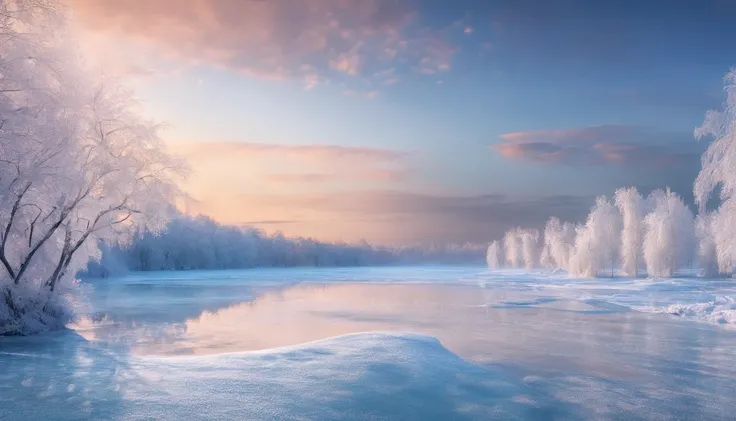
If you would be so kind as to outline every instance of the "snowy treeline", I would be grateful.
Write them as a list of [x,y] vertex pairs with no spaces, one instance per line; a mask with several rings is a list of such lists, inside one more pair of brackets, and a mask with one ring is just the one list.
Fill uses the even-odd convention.
[[618,269],[623,275],[634,276],[644,269],[651,276],[670,276],[680,268],[691,267],[696,256],[697,244],[695,224],[695,217],[679,196],[670,191],[655,190],[645,199],[634,187],[617,189],[613,201],[604,196],[599,197],[584,223],[576,224],[561,221],[557,218],[550,218],[541,234],[536,230],[517,227],[506,232],[501,245],[495,240],[489,247],[486,256],[489,267],[496,268],[501,266],[504,261],[507,267],[530,269],[535,268],[566,269],[572,276],[595,277],[606,273],[612,275]]
[[592,277],[606,275],[612,276],[615,271],[627,276],[635,276],[643,270],[652,277],[671,277],[678,269],[692,267],[699,256],[699,262],[714,258],[708,251],[713,249],[701,243],[710,239],[709,235],[702,237],[697,236],[695,216],[679,196],[670,191],[655,190],[646,199],[633,187],[617,189],[612,202],[605,196],[599,197],[584,223],[579,224],[565,223],[554,217],[547,222],[540,242],[537,230],[517,228],[510,229],[503,238],[503,249],[498,242],[493,242],[487,252],[487,260],[490,267],[497,268],[504,259],[508,267],[567,269],[571,276]]
[[114,81],[96,79],[84,69],[69,36],[61,6],[53,0],[3,0],[0,4],[0,334],[28,334],[64,325],[71,315],[72,302],[77,295],[75,273],[99,253],[98,243],[109,241],[127,242],[135,231],[158,231],[165,226],[169,207],[178,194],[177,180],[185,171],[185,165],[166,154],[155,125],[139,117],[133,109],[130,94]]
[[[697,138],[709,136],[715,138],[702,157],[702,167],[694,185],[694,197],[699,210],[696,216],[678,195],[668,190],[656,190],[645,198],[633,187],[618,189],[612,200],[604,196],[599,197],[584,223],[580,224],[563,223],[556,218],[549,219],[540,240],[537,230],[516,227],[507,232],[501,242],[495,241],[488,247],[486,259],[490,268],[498,268],[504,263],[509,267],[566,269],[572,276],[593,277],[607,274],[612,276],[616,270],[627,276],[636,276],[644,271],[651,277],[670,277],[680,269],[696,267],[706,276],[733,274],[736,261],[736,68],[725,76],[727,100],[723,111],[708,111],[703,125],[694,131]],[[705,205],[718,188],[720,204],[714,211],[708,211]]]
[[482,263],[486,244],[389,247],[375,247],[364,242],[356,244],[322,242],[309,238],[289,238],[280,234],[268,235],[257,229],[220,224],[207,216],[193,217],[182,215],[171,221],[165,231],[159,235],[144,233],[130,245],[105,248],[101,260],[90,264],[88,274],[94,276],[112,275],[128,271],[211,269],[236,269],[258,267],[327,266],[355,266],[436,263]]

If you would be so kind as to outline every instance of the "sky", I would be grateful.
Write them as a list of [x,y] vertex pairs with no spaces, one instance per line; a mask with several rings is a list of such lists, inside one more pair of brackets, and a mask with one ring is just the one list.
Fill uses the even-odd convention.
[[146,117],[168,124],[162,135],[172,152],[187,157],[194,171],[184,186],[190,195],[185,211],[210,215],[222,223],[255,226],[271,232],[336,241],[366,241],[379,244],[482,242],[500,238],[505,230],[516,225],[541,227],[550,216],[581,222],[598,194],[610,194],[619,186],[635,185],[645,192],[669,186],[691,202],[692,186],[707,140],[696,141],[692,135],[707,110],[723,103],[723,76],[736,62],[736,2],[728,0],[692,1],[472,0],[70,0],[85,57],[131,84]]

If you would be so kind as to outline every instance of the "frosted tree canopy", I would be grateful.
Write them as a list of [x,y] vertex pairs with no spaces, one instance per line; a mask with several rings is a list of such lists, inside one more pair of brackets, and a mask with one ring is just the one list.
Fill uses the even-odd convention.
[[89,259],[99,257],[98,243],[105,241],[126,242],[136,230],[157,230],[164,227],[169,209],[179,193],[176,180],[185,173],[185,164],[168,155],[153,123],[139,117],[134,110],[131,94],[113,80],[99,80],[84,68],[66,31],[65,17],[56,3],[49,0],[15,0],[0,3],[0,36],[4,48],[0,52],[0,299],[0,334],[28,333],[65,323],[76,273]]

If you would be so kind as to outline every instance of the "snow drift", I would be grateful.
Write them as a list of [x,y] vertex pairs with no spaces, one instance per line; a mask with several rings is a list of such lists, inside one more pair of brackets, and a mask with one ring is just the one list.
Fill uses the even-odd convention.
[[702,321],[727,325],[736,325],[736,299],[731,296],[717,296],[714,300],[700,303],[683,304],[679,303],[653,309],[649,311],[662,313],[666,313]]
[[[80,379],[74,373],[57,370],[56,387],[33,380],[34,376],[17,372],[0,385],[3,398],[3,414],[15,419],[151,419],[166,420],[279,419],[360,420],[393,419],[419,420],[432,419],[516,419],[537,409],[536,403],[524,395],[519,383],[512,383],[497,372],[467,362],[447,350],[435,338],[414,334],[380,333],[359,333],[299,345],[262,351],[216,355],[204,357],[136,358],[125,361],[111,361],[110,356],[87,347],[83,342],[66,344],[60,354],[60,358],[76,358],[62,351],[80,347],[81,357],[88,361]],[[12,365],[24,363],[41,372],[55,371],[56,359],[35,358],[21,354],[5,356]],[[28,393],[49,405],[27,398]]]

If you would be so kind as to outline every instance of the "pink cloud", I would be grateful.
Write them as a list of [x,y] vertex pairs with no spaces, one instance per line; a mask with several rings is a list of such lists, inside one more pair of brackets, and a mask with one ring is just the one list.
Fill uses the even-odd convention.
[[340,146],[336,145],[294,145],[236,142],[170,142],[171,151],[186,158],[192,166],[194,174],[187,183],[186,190],[196,197],[229,197],[246,192],[260,192],[265,190],[290,191],[296,188],[330,186],[347,183],[400,183],[405,180],[410,172],[410,154],[405,151],[381,148]]
[[171,144],[173,149],[192,156],[249,156],[254,157],[268,154],[283,157],[294,157],[302,159],[323,161],[347,160],[368,163],[394,162],[406,158],[409,154],[405,151],[391,149],[367,147],[358,147],[321,144],[294,145],[246,142],[177,142]]
[[301,184],[324,183],[332,181],[336,177],[332,174],[312,173],[305,173],[303,174],[298,173],[294,174],[270,174],[264,177],[268,183],[280,185],[281,184]]
[[344,182],[395,182],[405,180],[409,174],[408,168],[392,168],[390,169],[374,169],[351,171],[345,171],[330,173],[297,173],[269,174],[263,178],[269,183],[279,185],[308,184],[322,184]]
[[579,128],[526,131],[509,133],[500,136],[501,141],[490,147],[504,157],[523,161],[550,164],[579,165],[594,165],[598,164],[615,165],[638,165],[688,162],[700,154],[694,142],[674,142],[666,135],[649,131],[641,128],[622,126],[599,126]]
[[530,201],[496,194],[472,196],[430,194],[425,192],[389,190],[351,190],[328,192],[299,192],[291,194],[271,193],[253,195],[249,194],[229,196],[227,202],[220,204],[208,203],[204,209],[219,219],[235,223],[264,220],[298,221],[280,228],[292,235],[316,236],[323,238],[367,239],[379,243],[407,243],[430,240],[441,241],[483,241],[501,236],[509,226],[542,226],[551,213],[568,220],[578,220],[586,214],[590,205],[591,198],[561,196],[545,197]]
[[393,67],[379,71],[374,74],[374,78],[380,81],[384,85],[393,85],[399,82],[399,79],[396,75],[396,69]]
[[409,3],[389,0],[363,0],[359,1],[329,0],[294,1],[290,0],[120,0],[114,1],[70,0],[79,26],[94,36],[107,35],[111,42],[135,42],[162,52],[165,57],[195,65],[203,65],[232,70],[249,76],[274,80],[302,80],[308,89],[328,79],[335,71],[353,76],[359,76],[366,67],[371,73],[392,68],[395,60],[414,60],[414,66],[425,71],[444,71],[449,69],[453,49],[434,34],[414,28],[414,11],[409,8]]
[[356,76],[360,72],[361,66],[361,57],[358,55],[342,55],[334,60],[330,60],[330,66],[334,69],[346,73],[351,76]]
[[379,92],[376,90],[355,90],[349,89],[342,92],[346,95],[351,96],[363,97],[366,98],[371,99],[375,98],[378,94]]
[[434,74],[440,72],[445,72],[450,70],[452,57],[456,54],[457,49],[439,37],[429,36],[425,42],[427,47],[422,50],[424,54],[419,61],[419,71],[424,74]]

